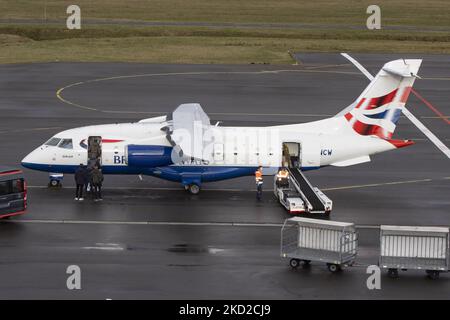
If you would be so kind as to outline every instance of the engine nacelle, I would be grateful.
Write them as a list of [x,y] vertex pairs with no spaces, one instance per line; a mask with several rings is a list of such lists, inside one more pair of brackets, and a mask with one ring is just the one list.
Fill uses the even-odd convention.
[[126,148],[125,158],[128,166],[143,167],[149,168],[154,167],[167,166],[173,164],[171,157],[172,147],[167,146],[149,145],[127,145]]

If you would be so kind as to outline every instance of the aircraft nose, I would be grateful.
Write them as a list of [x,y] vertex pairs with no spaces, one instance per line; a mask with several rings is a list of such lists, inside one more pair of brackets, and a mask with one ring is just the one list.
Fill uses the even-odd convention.
[[23,167],[31,169],[33,168],[33,165],[37,163],[37,153],[39,150],[39,148],[26,155],[23,159],[22,158],[21,164]]
[[30,153],[22,159],[21,164],[24,167],[29,168],[30,163],[31,164],[33,160],[32,153]]

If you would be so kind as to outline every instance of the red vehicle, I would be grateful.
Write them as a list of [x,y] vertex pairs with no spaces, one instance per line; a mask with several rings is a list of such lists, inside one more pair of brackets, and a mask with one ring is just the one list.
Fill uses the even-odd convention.
[[23,172],[19,169],[8,167],[4,167],[0,166],[0,219],[9,217],[25,213],[27,206],[27,189],[25,180],[23,176]]

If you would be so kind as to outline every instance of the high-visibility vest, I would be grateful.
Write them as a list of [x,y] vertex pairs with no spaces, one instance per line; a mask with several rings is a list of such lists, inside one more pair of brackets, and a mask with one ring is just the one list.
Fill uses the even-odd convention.
[[255,179],[258,183],[258,181],[262,181],[263,180],[262,173],[260,170],[257,170],[255,173]]
[[279,171],[277,175],[277,178],[280,179],[287,178],[289,174],[288,171],[284,170],[280,171]]

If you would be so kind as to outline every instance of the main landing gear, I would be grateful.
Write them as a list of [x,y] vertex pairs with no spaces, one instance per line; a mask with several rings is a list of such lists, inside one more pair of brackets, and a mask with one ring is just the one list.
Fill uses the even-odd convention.
[[199,194],[201,189],[199,185],[194,183],[187,185],[185,185],[185,190],[189,191],[191,194],[195,195]]

